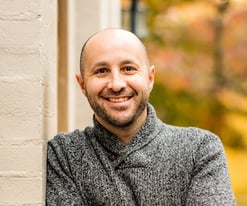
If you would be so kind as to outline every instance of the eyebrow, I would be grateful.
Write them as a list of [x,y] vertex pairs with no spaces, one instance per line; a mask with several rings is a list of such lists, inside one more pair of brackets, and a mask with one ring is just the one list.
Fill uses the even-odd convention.
[[133,64],[137,65],[139,64],[135,61],[130,59],[125,60],[121,61],[121,65],[128,64]]
[[106,62],[104,61],[100,61],[102,62],[98,62],[92,66],[95,67],[93,68],[97,67],[110,65]]
[[[130,64],[134,64],[137,65],[139,64],[135,61],[131,59],[127,59],[122,61],[121,60],[120,65]],[[97,62],[97,63],[93,65],[93,67],[108,66],[110,66],[108,65],[110,64],[105,61],[99,61],[101,62]]]

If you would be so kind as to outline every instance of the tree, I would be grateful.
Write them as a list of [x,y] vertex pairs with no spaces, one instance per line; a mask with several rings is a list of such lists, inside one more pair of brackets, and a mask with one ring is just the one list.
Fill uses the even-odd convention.
[[[149,8],[149,18],[148,23],[150,34],[149,38],[145,39],[149,50],[151,61],[156,65],[158,74],[157,84],[151,97],[151,101],[157,108],[158,114],[162,120],[166,122],[183,126],[193,125],[205,128],[214,132],[220,136],[225,144],[234,147],[241,148],[246,146],[246,134],[234,127],[229,122],[229,118],[233,113],[245,117],[247,112],[244,107],[236,109],[231,102],[236,95],[243,99],[246,94],[245,84],[247,77],[246,69],[247,67],[247,62],[243,63],[240,71],[239,66],[231,59],[235,55],[234,51],[236,50],[229,42],[241,41],[246,47],[247,43],[245,36],[247,28],[240,26],[247,20],[247,15],[247,11],[241,11],[231,6],[227,0],[221,1],[211,1],[203,2],[199,0],[184,0],[166,1],[160,0],[154,1],[150,0],[146,0],[147,7]],[[234,19],[235,25],[239,23],[238,27],[245,29],[236,34],[228,27],[233,27],[231,19]],[[237,51],[240,56],[246,57],[245,46],[239,46]],[[242,12],[246,13],[246,15],[241,15],[242,19],[238,17]],[[228,101],[225,100],[227,95]]]

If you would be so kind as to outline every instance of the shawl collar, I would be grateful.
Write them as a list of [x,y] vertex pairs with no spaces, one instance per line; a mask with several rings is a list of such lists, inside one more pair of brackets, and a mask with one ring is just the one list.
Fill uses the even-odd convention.
[[105,128],[97,121],[95,117],[93,118],[94,124],[93,131],[92,131],[94,135],[93,135],[96,139],[103,147],[109,151],[119,155],[121,156],[125,154],[129,153],[138,149],[149,143],[151,140],[155,138],[160,131],[163,124],[156,116],[155,110],[151,104],[148,104],[147,109],[148,113],[147,118],[145,122],[134,136],[130,142],[126,145],[119,141],[118,138]]

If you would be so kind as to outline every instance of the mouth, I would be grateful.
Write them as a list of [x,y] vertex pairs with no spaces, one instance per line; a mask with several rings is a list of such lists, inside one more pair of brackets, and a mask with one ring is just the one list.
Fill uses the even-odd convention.
[[109,97],[111,98],[106,98],[109,102],[116,103],[122,103],[127,101],[132,97]]
[[133,99],[133,97],[137,95],[134,91],[128,91],[130,92],[125,91],[127,92],[122,92],[121,95],[119,91],[117,94],[112,92],[106,93],[108,92],[104,93],[103,93],[99,96],[109,103],[109,105],[110,105],[114,107],[122,106],[126,106],[132,102],[129,100]]

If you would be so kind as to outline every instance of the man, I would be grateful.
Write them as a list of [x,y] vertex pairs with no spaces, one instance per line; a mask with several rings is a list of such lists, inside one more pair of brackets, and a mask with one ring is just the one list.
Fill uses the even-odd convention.
[[106,29],[95,34],[88,39],[84,45],[81,54],[81,74],[76,75],[77,81],[94,112],[94,127],[88,127],[81,131],[77,130],[71,133],[58,135],[48,143],[47,186],[47,205],[82,205],[91,206],[104,205],[133,206],[138,205],[149,206],[212,205],[229,206],[235,204],[228,173],[227,165],[223,147],[218,137],[207,131],[196,128],[186,128],[171,126],[163,123],[156,117],[154,109],[148,102],[149,97],[154,81],[154,66],[150,66],[145,47],[139,39],[132,33],[119,29]]

